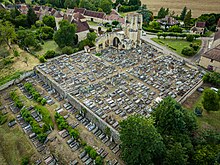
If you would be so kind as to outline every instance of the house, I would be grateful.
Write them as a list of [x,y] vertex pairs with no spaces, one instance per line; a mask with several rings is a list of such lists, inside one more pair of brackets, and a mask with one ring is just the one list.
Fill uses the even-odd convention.
[[205,30],[206,22],[196,22],[195,25],[196,26],[194,26],[190,29],[190,33],[196,34],[200,34],[201,35],[205,33]]
[[87,10],[83,8],[79,8],[75,7],[74,9],[74,13],[79,13],[83,15],[87,20],[88,21],[96,22],[101,23],[103,23],[104,19],[106,15],[104,12],[100,12],[89,10]]
[[58,18],[58,16],[55,17],[56,22],[56,26],[58,30],[59,28],[59,22],[64,19],[65,20],[70,21],[68,22],[72,23],[76,24],[77,30],[76,34],[78,35],[78,41],[80,41],[86,38],[88,32],[89,33],[90,28],[85,17],[79,12],[74,12],[70,9],[68,9],[66,13],[63,14],[63,17],[61,14]]
[[209,70],[210,70],[220,73],[220,43],[219,45],[211,49],[206,52],[201,56],[199,64],[204,67],[208,69]]
[[120,22],[122,24],[126,23],[125,22],[124,18],[120,16],[120,14],[115,10],[113,8],[110,14],[111,15],[107,15],[106,14],[105,19],[107,22],[111,22],[115,20],[116,21]]
[[172,17],[167,15],[168,16],[164,16],[166,17],[158,20],[156,21],[159,22],[161,24],[161,28],[166,29],[167,29],[172,26],[174,25],[178,25],[179,23],[179,21]]

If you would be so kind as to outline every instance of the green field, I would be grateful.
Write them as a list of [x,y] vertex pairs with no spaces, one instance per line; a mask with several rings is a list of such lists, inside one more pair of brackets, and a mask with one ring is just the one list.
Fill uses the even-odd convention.
[[23,131],[21,129],[20,130],[18,125],[17,125],[13,128],[9,128],[7,125],[7,121],[5,124],[0,126],[0,164],[2,165],[6,164],[13,165],[19,165],[21,161],[22,158],[27,157],[31,157],[35,155],[37,151],[34,150],[34,147],[32,147]]
[[45,54],[48,50],[53,50],[57,53],[61,53],[61,51],[59,47],[58,46],[55,41],[51,40],[47,41],[46,40],[42,46],[43,48],[41,51],[33,52],[37,55],[41,55]]
[[[200,128],[203,129],[212,129],[216,130],[220,132],[220,110],[218,111],[210,111],[208,114],[207,112],[204,108],[203,111],[203,112],[201,117],[197,117],[197,120]],[[200,93],[197,91],[195,91],[191,96],[187,98],[187,99],[183,104],[183,106],[193,112],[196,107],[200,107],[203,108],[202,103],[202,93]]]
[[[182,56],[186,57],[188,56],[185,56],[181,53],[183,48],[185,47],[189,47],[191,43],[196,43],[200,45],[201,47],[201,40],[194,40],[193,42],[189,42],[185,40],[181,39],[173,39],[175,38],[169,39],[170,38],[164,39],[152,38],[152,40],[161,45],[165,46],[171,50],[176,52],[178,54]],[[172,50],[175,49],[177,50]]]

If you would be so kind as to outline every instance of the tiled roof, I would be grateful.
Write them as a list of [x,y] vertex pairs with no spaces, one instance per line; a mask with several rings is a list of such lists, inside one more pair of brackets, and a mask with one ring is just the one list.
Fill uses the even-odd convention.
[[74,19],[85,19],[85,17],[80,13],[78,12],[73,14]]
[[81,20],[78,21],[73,19],[72,23],[75,23],[77,28],[77,33],[89,30],[89,26],[87,22],[86,21],[84,22],[79,21]]
[[197,22],[196,25],[196,27],[204,28],[206,24],[206,22]]
[[216,61],[219,61],[220,63],[220,45],[219,45],[214,48],[208,51],[201,56],[203,56],[207,58],[212,59]]
[[88,10],[86,10],[84,14],[86,16],[88,16],[98,18],[104,18],[105,14],[104,12],[99,12]]
[[84,14],[86,10],[85,8],[79,8],[75,7],[74,10],[75,13],[80,12],[78,13]]

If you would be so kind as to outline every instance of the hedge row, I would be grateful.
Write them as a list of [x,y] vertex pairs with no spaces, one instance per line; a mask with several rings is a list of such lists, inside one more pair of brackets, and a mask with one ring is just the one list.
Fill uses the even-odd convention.
[[13,91],[10,93],[10,98],[14,101],[16,108],[17,106],[20,110],[24,105],[22,101],[21,101],[19,97],[16,93],[17,92]]
[[155,33],[164,32],[162,30],[150,29],[152,28],[144,27],[145,26],[142,27],[144,31],[153,32],[151,33]]
[[41,96],[39,92],[35,89],[31,83],[25,83],[24,86],[27,91],[33,96],[34,100],[41,104],[41,105],[45,105],[46,103],[46,99],[42,97]]

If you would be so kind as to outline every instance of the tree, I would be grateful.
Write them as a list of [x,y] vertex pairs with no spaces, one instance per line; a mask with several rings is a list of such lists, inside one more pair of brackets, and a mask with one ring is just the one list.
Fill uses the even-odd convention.
[[191,47],[184,47],[181,52],[183,55],[190,56],[194,55],[195,53],[194,49]]
[[10,22],[6,21],[7,22],[0,22],[0,41],[4,42],[9,48],[10,50],[11,48],[10,42],[16,38],[15,28],[14,27]]
[[161,7],[159,11],[158,12],[157,18],[158,17],[159,18],[163,18],[167,15],[169,14],[169,8],[165,9],[166,8]]
[[161,26],[160,27],[160,23],[156,21],[152,21],[152,23],[151,21],[149,25],[152,29],[156,29],[159,30]]
[[119,25],[119,22],[115,20],[113,21],[112,22],[112,26],[113,24],[115,28],[116,27]]
[[171,26],[168,30],[170,32],[182,33],[182,28],[181,28],[177,25],[173,25],[175,26]]
[[191,16],[192,18],[191,10],[189,10],[186,15],[184,19],[184,22],[185,26],[189,26],[191,22]]
[[168,150],[167,148],[164,164],[167,165],[173,164],[178,165],[186,165],[187,163],[188,156],[186,152],[187,149],[182,146],[181,143],[177,143],[177,142],[172,145],[168,147],[170,148]]
[[48,26],[52,28],[55,28],[56,26],[55,17],[54,16],[46,15],[43,17],[43,23]]
[[87,33],[87,39],[92,42],[95,42],[95,40],[97,37],[96,33],[94,32],[89,32],[91,33]]
[[24,27],[28,27],[29,26],[27,18],[27,15],[22,14],[20,15],[15,17],[14,23],[16,28],[20,27],[20,26]]
[[143,22],[145,23],[148,23],[153,20],[153,13],[152,12],[148,10],[146,5],[142,5],[140,8],[139,13],[142,14],[143,18]]
[[133,6],[138,5],[136,6],[141,6],[141,0],[129,0],[128,2],[128,6]]
[[194,40],[194,36],[190,34],[189,33],[186,37],[186,39],[188,42],[192,42]]
[[143,116],[135,115],[134,116],[130,116],[126,119],[121,122],[120,123],[120,136],[122,153],[121,154],[123,159],[126,163],[131,165],[138,164],[151,164],[155,162],[155,161],[159,161],[163,153],[164,149],[164,145],[162,141],[162,138],[153,125],[153,121],[151,118],[147,118]]
[[71,47],[77,44],[78,41],[76,40],[77,38],[75,32],[76,34],[76,25],[74,24],[70,24],[67,20],[63,20],[59,23],[60,27],[59,29],[54,35],[54,40],[58,45],[61,49],[62,48],[66,46],[71,46]]
[[111,12],[112,6],[112,1],[110,0],[101,0],[100,3],[99,7],[106,13],[109,14]]
[[194,116],[194,115],[188,113],[191,113],[182,108],[182,106],[173,99],[171,97],[167,97],[164,99],[159,104],[154,110],[152,114],[152,115],[155,119],[155,126],[158,130],[161,135],[171,135],[186,134],[190,134],[196,130],[197,128],[196,120]]
[[33,26],[38,19],[37,16],[34,11],[32,7],[30,6],[28,10],[27,16],[27,20],[30,27],[31,27],[32,24]]
[[220,103],[219,99],[218,94],[213,91],[214,90],[209,89],[205,89],[203,93],[203,98],[202,102],[204,109],[208,111],[208,112],[211,111],[218,111],[220,107]]
[[185,18],[187,11],[187,7],[185,6],[182,11],[180,16],[180,20],[182,20],[182,22]]
[[65,0],[64,5],[65,8],[73,8],[77,6],[77,1],[75,0]]

